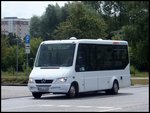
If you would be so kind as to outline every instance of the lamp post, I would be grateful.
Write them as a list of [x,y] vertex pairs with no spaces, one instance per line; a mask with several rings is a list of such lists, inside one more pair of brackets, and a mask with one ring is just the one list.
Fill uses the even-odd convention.
[[27,63],[26,64],[26,78],[28,81],[28,54],[26,54]]
[[16,65],[16,70],[18,74],[18,38],[16,39],[17,43],[17,48],[16,55],[17,53]]

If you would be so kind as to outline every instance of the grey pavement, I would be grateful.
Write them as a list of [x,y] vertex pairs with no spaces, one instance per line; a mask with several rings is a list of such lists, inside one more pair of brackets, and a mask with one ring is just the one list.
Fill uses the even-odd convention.
[[43,95],[41,99],[33,99],[33,97],[27,97],[8,99],[2,99],[1,102],[2,103],[1,107],[1,111],[4,112],[59,112],[57,111],[64,112],[115,112],[113,111],[120,112],[148,112],[149,110],[149,95],[148,91],[149,87],[137,86],[132,86],[128,88],[124,88],[120,89],[118,95],[105,95],[104,93],[90,94],[81,95],[74,99],[68,99],[64,96],[66,95]]
[[32,95],[27,86],[1,86],[1,99],[15,98],[18,97],[32,96]]
[[[25,97],[32,96],[32,95],[27,86],[1,86],[1,99],[17,98],[21,97]],[[146,87],[150,85],[142,85],[138,84],[130,87],[141,87],[146,86]]]

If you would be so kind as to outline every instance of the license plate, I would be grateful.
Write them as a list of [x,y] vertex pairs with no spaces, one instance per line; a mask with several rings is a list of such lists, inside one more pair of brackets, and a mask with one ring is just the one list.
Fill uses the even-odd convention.
[[38,87],[38,91],[43,92],[48,92],[49,91],[49,87]]

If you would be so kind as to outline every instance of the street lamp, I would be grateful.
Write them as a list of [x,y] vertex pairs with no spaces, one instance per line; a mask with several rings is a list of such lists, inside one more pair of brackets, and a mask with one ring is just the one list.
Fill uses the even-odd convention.
[[16,52],[17,56],[16,61],[16,70],[18,74],[18,37],[16,37],[17,39],[16,38],[17,44],[17,48]]

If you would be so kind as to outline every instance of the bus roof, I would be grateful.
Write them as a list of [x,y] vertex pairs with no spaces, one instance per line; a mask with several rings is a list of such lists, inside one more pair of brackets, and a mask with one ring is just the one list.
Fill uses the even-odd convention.
[[77,43],[75,44],[79,43],[83,43],[96,44],[105,44],[120,45],[128,45],[128,42],[123,40],[110,40],[96,39],[70,39],[66,40],[50,40],[44,41],[40,44],[48,44],[63,43]]

